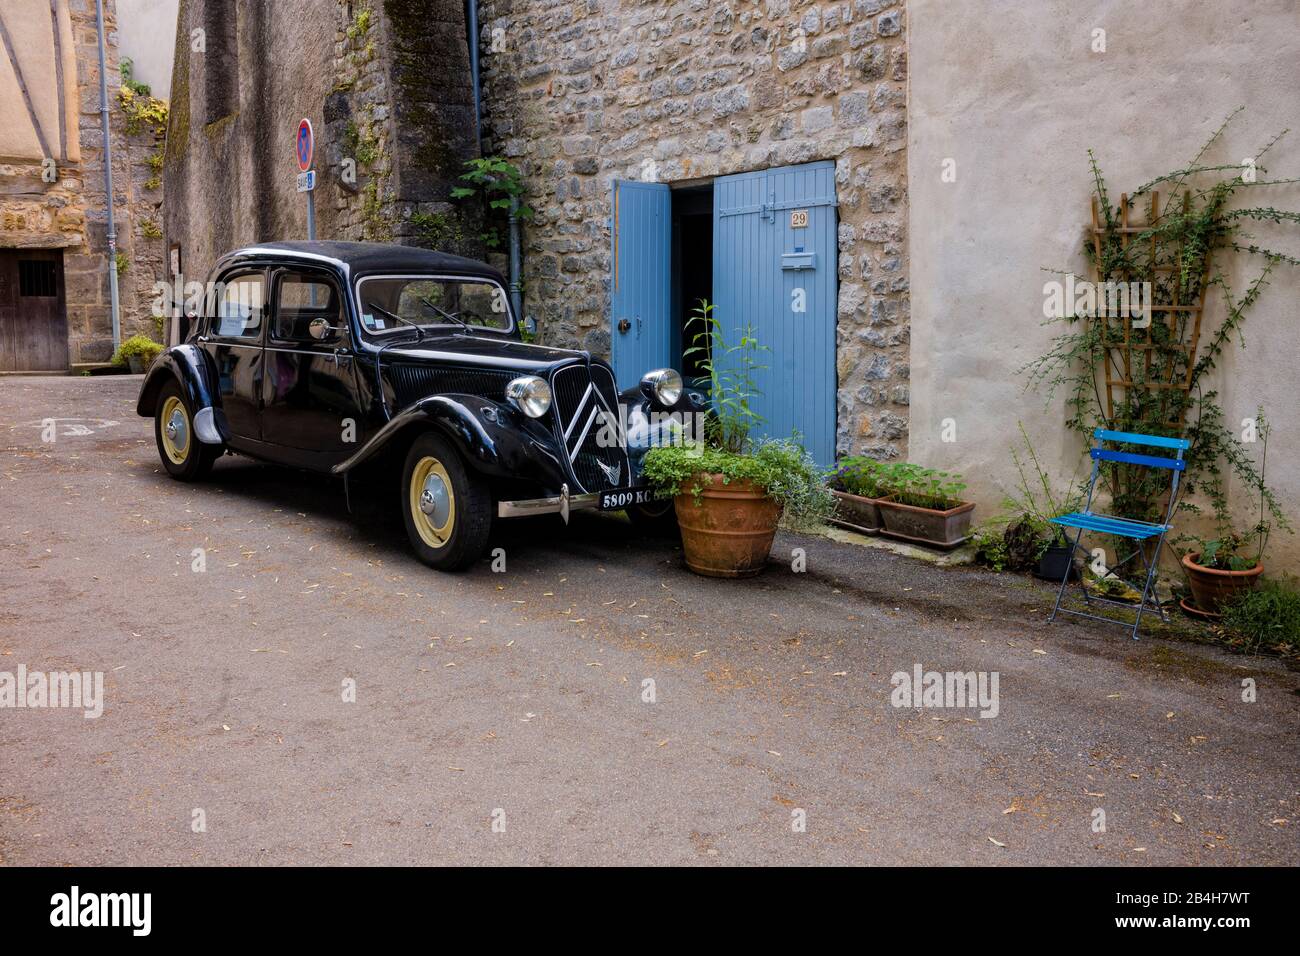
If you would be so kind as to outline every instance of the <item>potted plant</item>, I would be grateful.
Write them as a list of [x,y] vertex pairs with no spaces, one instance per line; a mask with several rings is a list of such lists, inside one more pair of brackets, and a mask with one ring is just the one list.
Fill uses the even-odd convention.
[[701,355],[700,366],[709,380],[712,409],[703,435],[648,450],[643,463],[643,475],[657,486],[660,497],[673,497],[687,566],[698,574],[720,577],[746,577],[759,573],[765,566],[779,521],[798,528],[818,524],[830,514],[834,504],[822,474],[808,454],[794,441],[750,441],[750,430],[762,421],[750,405],[758,393],[754,383],[759,346],[750,328],[743,329],[736,345],[727,345],[712,305],[702,300],[691,316],[703,326],[687,353]]
[[131,372],[137,374],[145,372],[164,348],[144,335],[136,334],[121,343],[115,351],[110,363],[114,365],[128,365]]
[[[1261,449],[1258,469],[1251,469],[1253,490],[1258,494],[1258,514],[1256,524],[1246,532],[1233,528],[1222,477],[1217,469],[1211,469],[1205,485],[1216,519],[1217,533],[1210,541],[1193,535],[1183,536],[1180,541],[1193,541],[1198,549],[1184,553],[1181,559],[1194,607],[1185,609],[1217,617],[1225,606],[1238,602],[1244,593],[1255,588],[1264,570],[1264,554],[1274,521],[1285,530],[1291,530],[1288,520],[1278,507],[1274,496],[1265,483],[1268,440],[1271,429],[1261,407],[1254,421],[1253,430]],[[1238,444],[1238,450],[1243,457],[1245,449]]]
[[884,532],[891,537],[952,549],[966,540],[975,504],[958,498],[966,486],[959,480],[961,476],[919,466],[911,463],[901,462],[887,464],[884,479],[891,493],[878,501]]
[[885,484],[886,463],[863,456],[853,456],[842,459],[829,480],[832,494],[836,500],[836,512],[833,522],[848,529],[875,535],[881,530],[881,520],[877,500],[889,492]]

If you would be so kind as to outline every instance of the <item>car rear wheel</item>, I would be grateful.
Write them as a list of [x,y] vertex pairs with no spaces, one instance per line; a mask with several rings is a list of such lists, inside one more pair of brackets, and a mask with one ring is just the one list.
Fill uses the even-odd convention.
[[480,558],[487,544],[492,514],[492,500],[488,489],[467,471],[460,457],[446,439],[433,433],[425,433],[416,439],[407,454],[403,470],[402,509],[405,526],[412,546],[420,560],[438,570],[451,571],[464,569]]
[[182,481],[197,481],[206,476],[222,450],[221,446],[202,443],[194,433],[194,413],[178,383],[172,382],[162,388],[157,401],[155,417],[155,438],[163,466],[172,477]]

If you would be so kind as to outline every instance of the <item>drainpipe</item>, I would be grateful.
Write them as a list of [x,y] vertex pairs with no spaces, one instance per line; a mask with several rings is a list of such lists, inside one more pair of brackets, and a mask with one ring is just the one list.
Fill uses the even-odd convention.
[[469,50],[476,128],[476,132],[481,143],[482,137],[482,107],[480,77],[479,48],[480,41],[478,15],[478,0],[467,0],[467,14],[469,37]]
[[521,250],[519,200],[517,196],[511,196],[509,211],[509,280],[511,304],[517,323],[522,321]]
[[107,220],[107,243],[108,247],[112,338],[115,351],[121,343],[121,336],[115,223],[114,215],[112,163],[107,85],[103,0],[96,0],[100,94],[100,105]]

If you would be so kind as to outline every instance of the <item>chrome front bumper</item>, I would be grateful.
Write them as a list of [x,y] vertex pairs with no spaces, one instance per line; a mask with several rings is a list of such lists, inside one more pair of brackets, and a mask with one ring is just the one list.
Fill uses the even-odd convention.
[[542,514],[559,513],[567,524],[570,511],[595,509],[599,507],[599,494],[594,493],[570,496],[567,484],[561,486],[561,492],[559,496],[513,501],[502,501],[498,503],[498,517],[508,518]]

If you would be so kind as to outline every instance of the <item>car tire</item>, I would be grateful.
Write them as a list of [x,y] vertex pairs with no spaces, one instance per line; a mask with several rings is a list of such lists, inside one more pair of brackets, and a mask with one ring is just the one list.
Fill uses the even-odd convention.
[[655,500],[653,505],[639,505],[626,509],[626,513],[637,532],[648,537],[665,538],[675,538],[681,536],[673,498]]
[[156,403],[154,421],[155,440],[163,466],[171,477],[184,482],[198,481],[207,476],[214,462],[222,454],[222,446],[201,443],[194,432],[194,410],[179,383],[173,381],[163,387]]
[[401,506],[405,527],[413,549],[422,562],[440,571],[462,570],[478,560],[486,548],[492,521],[492,497],[487,487],[467,470],[460,456],[445,438],[431,431],[417,437],[408,451],[402,471]]

